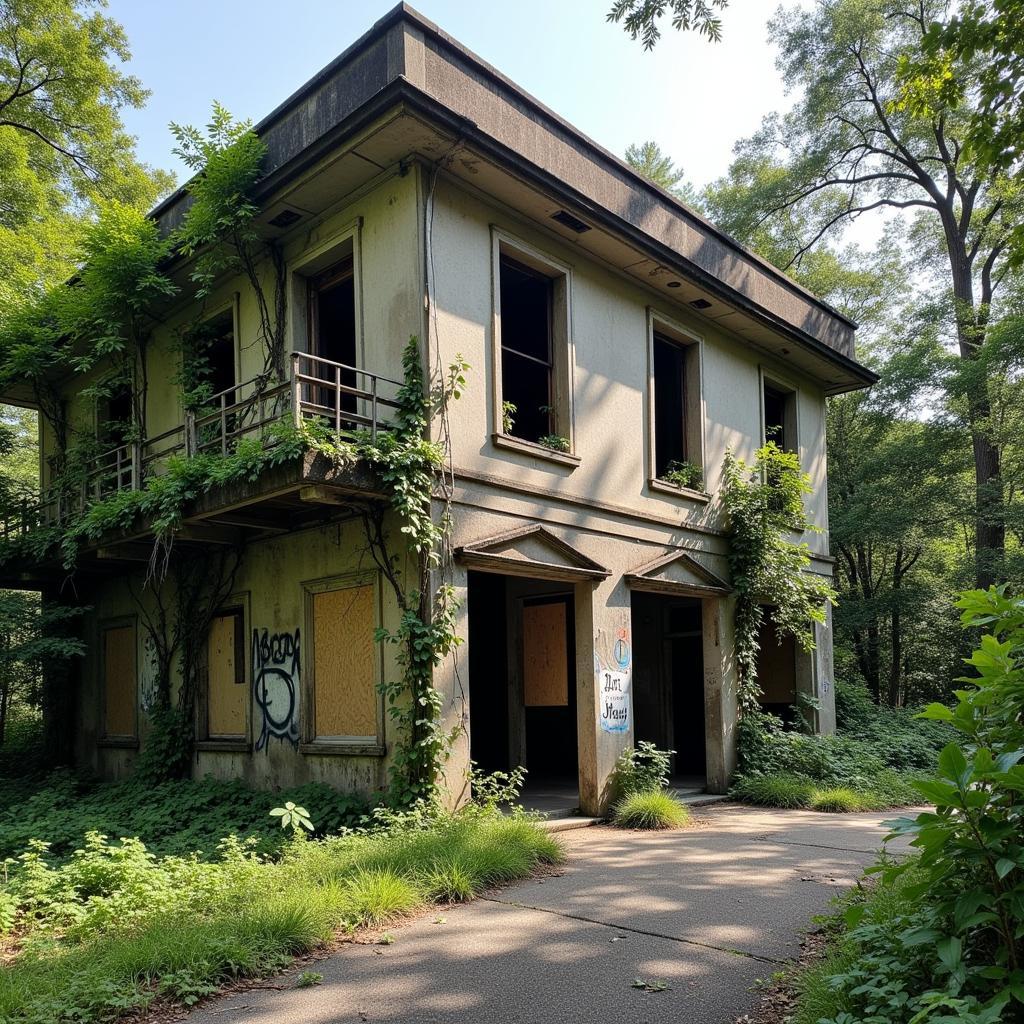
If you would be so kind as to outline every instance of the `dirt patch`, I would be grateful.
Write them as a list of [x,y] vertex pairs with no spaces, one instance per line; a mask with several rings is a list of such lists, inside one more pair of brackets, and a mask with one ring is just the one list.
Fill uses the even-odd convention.
[[800,954],[790,966],[772,976],[761,989],[758,1004],[753,1011],[736,1019],[735,1024],[785,1024],[792,1019],[798,1000],[798,982],[803,973],[820,960],[826,953],[828,937],[826,930],[816,929],[802,937]]

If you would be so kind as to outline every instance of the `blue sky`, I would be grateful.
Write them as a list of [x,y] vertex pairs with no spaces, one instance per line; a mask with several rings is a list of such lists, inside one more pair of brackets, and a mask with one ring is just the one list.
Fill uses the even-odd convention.
[[[655,138],[699,186],[725,172],[735,140],[756,130],[762,115],[787,103],[766,36],[766,23],[776,4],[759,0],[733,0],[723,17],[725,41],[718,44],[665,27],[662,42],[648,54],[620,28],[604,21],[611,0],[421,0],[414,7],[605,147],[621,155],[627,144]],[[109,0],[109,14],[125,26],[133,51],[131,69],[153,93],[145,110],[126,112],[127,127],[138,137],[141,159],[185,176],[173,156],[168,122],[203,124],[215,98],[238,116],[258,120],[359,36],[394,4],[389,0],[299,0],[290,4],[265,0]]]

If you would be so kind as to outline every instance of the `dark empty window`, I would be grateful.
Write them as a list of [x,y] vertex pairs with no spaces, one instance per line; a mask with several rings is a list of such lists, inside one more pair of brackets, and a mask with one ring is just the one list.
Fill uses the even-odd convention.
[[[314,387],[311,399],[329,416],[337,403],[344,411],[355,411],[357,398],[343,390],[356,388],[357,374],[351,369],[356,363],[356,322],[354,265],[351,255],[311,282],[310,298],[311,330],[311,354],[319,358],[312,361],[310,375],[329,382],[330,387]],[[335,384],[340,381],[342,390],[340,395],[335,395]],[[336,364],[347,368],[339,371]]]
[[97,402],[97,440],[112,449],[124,445],[129,437],[134,418],[132,388],[125,380],[111,383],[109,393]]
[[678,464],[687,460],[689,455],[686,440],[686,351],[684,347],[656,333],[653,340],[655,448],[655,472],[657,477],[662,478]]
[[787,451],[793,451],[796,439],[795,434],[794,409],[795,395],[766,383],[764,387],[764,440],[773,442],[780,448]]
[[207,321],[203,326],[207,343],[206,348],[204,373],[206,381],[209,385],[211,394],[217,395],[227,391],[226,404],[232,404],[234,397],[231,391],[236,383],[234,318],[232,310],[228,309]]
[[502,402],[503,432],[531,441],[556,433],[553,403],[552,311],[554,286],[551,278],[502,255],[500,259],[500,289]]

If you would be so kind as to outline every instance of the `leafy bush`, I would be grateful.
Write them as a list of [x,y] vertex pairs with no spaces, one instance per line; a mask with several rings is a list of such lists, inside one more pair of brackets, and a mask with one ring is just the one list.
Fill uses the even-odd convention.
[[276,794],[252,790],[239,781],[183,780],[148,785],[133,779],[115,783],[98,783],[84,780],[64,770],[35,780],[34,792],[15,781],[0,778],[0,859],[18,855],[34,838],[47,843],[50,854],[63,859],[83,844],[89,831],[111,836],[140,836],[152,853],[185,855],[198,851],[212,858],[221,839],[229,834],[255,839],[257,852],[268,853],[279,850],[288,837],[267,818],[269,809],[284,798],[311,809],[320,836],[357,824],[368,808],[364,799],[339,792],[322,783],[312,783]]
[[266,860],[248,843],[228,839],[214,863],[191,857],[156,857],[137,840],[111,843],[95,833],[65,864],[58,863],[38,844],[22,855],[19,869],[0,892],[0,909],[13,904],[22,951],[0,971],[0,1020],[6,1024],[85,1024],[115,1017],[164,994],[189,1005],[231,979],[262,974],[284,967],[291,958],[330,938],[336,929],[381,924],[430,902],[469,897],[492,885],[525,876],[541,864],[558,862],[565,856],[556,840],[532,820],[480,810],[454,816],[421,808],[409,815],[384,812],[375,819],[388,823],[376,832],[350,832],[315,842],[292,836],[278,860]]
[[663,830],[679,828],[689,823],[690,819],[689,808],[669,792],[661,789],[630,793],[615,805],[612,816],[614,824],[622,828]]
[[620,754],[613,770],[613,786],[618,795],[622,796],[666,788],[669,781],[671,765],[671,756],[676,752],[659,750],[654,744],[648,741],[641,741],[636,748],[628,748]]
[[1024,802],[1024,598],[1010,598],[1003,587],[965,593],[958,603],[964,628],[988,630],[969,661],[973,674],[956,693],[956,708],[933,703],[922,713],[925,718],[950,724],[963,738],[942,748],[933,777],[913,783],[921,795],[936,805],[934,810],[894,822],[892,835],[910,836],[919,856],[873,869],[881,875],[880,891],[899,889],[904,904],[882,922],[871,905],[849,908],[844,920],[849,930],[841,942],[852,953],[826,981],[836,1000],[820,1018],[836,1024],[865,1019],[880,1023],[958,1021],[986,1024],[1021,1019],[1024,1009]]

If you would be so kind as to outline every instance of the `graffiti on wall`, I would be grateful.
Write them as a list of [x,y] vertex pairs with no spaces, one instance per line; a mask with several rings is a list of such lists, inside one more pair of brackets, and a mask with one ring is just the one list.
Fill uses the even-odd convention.
[[272,738],[288,742],[297,748],[299,739],[299,724],[298,715],[300,675],[300,632],[298,628],[292,633],[271,633],[265,628],[261,631],[254,628],[252,642],[254,700],[260,715],[261,727],[255,746],[256,750],[266,749]]

